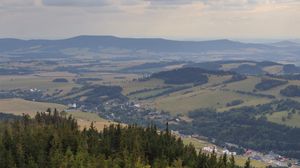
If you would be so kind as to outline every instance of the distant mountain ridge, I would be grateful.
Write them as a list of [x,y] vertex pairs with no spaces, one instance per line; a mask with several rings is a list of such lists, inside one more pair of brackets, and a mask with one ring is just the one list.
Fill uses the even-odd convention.
[[244,43],[229,40],[225,39],[218,40],[202,41],[180,41],[170,40],[158,38],[121,38],[113,36],[78,36],[76,37],[59,40],[28,40],[12,39],[8,38],[4,39],[0,39],[0,51],[10,51],[19,49],[24,48],[40,46],[42,50],[52,49],[75,48],[82,48],[99,49],[108,47],[112,47],[125,49],[140,50],[147,50],[157,52],[195,52],[229,50],[243,49],[247,48],[270,49],[274,47],[262,44]]
[[[87,56],[92,56],[93,58],[106,59],[110,59],[114,61],[119,59],[128,60],[135,60],[140,59],[144,60],[187,61],[199,62],[221,60],[246,60],[261,61],[270,60],[278,62],[300,62],[300,47],[294,43],[262,44],[260,43],[246,43],[224,39],[204,41],[184,41],[170,40],[159,38],[124,38],[112,36],[78,36],[73,38],[54,40],[45,40],[41,39],[31,40],[23,40],[10,38],[0,39],[0,57],[4,57],[7,59],[29,60],[46,59],[70,59],[74,56],[78,56],[84,60]],[[107,56],[102,57],[103,53]]]
[[292,41],[284,40],[286,41],[281,41],[273,43],[270,44],[270,45],[278,47],[295,47],[300,46],[300,43]]

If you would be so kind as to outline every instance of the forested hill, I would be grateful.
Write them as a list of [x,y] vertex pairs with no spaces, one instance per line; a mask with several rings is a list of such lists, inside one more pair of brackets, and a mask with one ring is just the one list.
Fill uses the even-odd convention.
[[208,75],[225,75],[234,74],[234,73],[217,70],[215,71],[206,70],[201,68],[187,67],[185,68],[181,68],[173,70],[168,71],[164,71],[156,73],[155,73],[150,77],[153,78],[162,79],[167,84],[183,84],[192,83],[196,85],[199,85],[204,84],[208,82]]
[[31,40],[9,39],[0,39],[0,51],[15,51],[19,49],[28,49],[27,51],[37,47],[38,45],[40,50],[44,51],[59,50],[69,48],[86,48],[94,50],[98,50],[103,48],[118,48],[132,50],[145,50],[159,52],[192,52],[215,51],[234,50],[251,48],[262,49],[272,49],[277,48],[271,45],[248,43],[244,43],[223,39],[218,40],[202,41],[179,41],[156,38],[123,38],[111,36],[78,36],[73,38],[58,40]]
[[[233,157],[222,156],[219,158],[214,154],[209,155],[201,153],[197,154],[195,149],[192,145],[185,146],[180,138],[178,139],[170,133],[167,126],[165,132],[159,133],[155,126],[150,126],[146,128],[135,126],[128,126],[112,125],[99,132],[91,125],[90,129],[79,130],[76,120],[71,117],[68,117],[56,111],[53,113],[38,113],[33,120],[26,116],[21,119],[11,122],[2,122],[0,128],[0,163],[1,167],[29,167],[33,168],[42,167],[62,167],[109,168],[142,168],[151,167],[155,168],[176,167],[183,167],[196,168],[203,167],[212,168],[210,167],[231,168],[236,167]],[[247,162],[244,167],[250,167],[249,162]]]

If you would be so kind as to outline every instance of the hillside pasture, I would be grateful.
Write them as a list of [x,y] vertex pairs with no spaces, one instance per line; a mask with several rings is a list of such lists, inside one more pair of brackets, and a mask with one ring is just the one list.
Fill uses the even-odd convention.
[[292,114],[292,116],[289,120],[288,116],[288,112],[286,111],[281,111],[279,112],[275,112],[271,115],[272,114],[268,114],[267,117],[268,121],[279,124],[288,126],[292,127],[296,127],[300,128],[300,113],[296,112],[295,114]]
[[227,84],[226,89],[235,90],[250,92],[251,92],[255,89],[255,85],[261,81],[262,80],[258,77],[250,76],[248,76],[248,78],[242,81],[231,83]]
[[[20,115],[27,114],[33,117],[35,116],[37,112],[45,112],[48,108],[55,109],[55,107],[58,111],[62,111],[67,109],[67,107],[63,105],[59,104],[43,102],[37,102],[29,101],[21,99],[0,99],[0,112],[12,114],[20,116]],[[77,121],[79,125],[83,130],[84,127],[88,128],[92,122],[94,122],[94,126],[99,130],[103,129],[105,125],[107,125],[111,124],[110,122],[99,117],[97,114],[93,113],[84,112],[78,111],[67,111],[67,115],[72,115]]]
[[[260,82],[260,78],[256,77],[250,77],[246,80],[230,83],[224,84],[224,82],[230,79],[232,75],[208,75],[208,83],[198,86],[194,86],[190,85],[188,88],[181,90],[173,92],[149,99],[140,102],[148,107],[155,108],[163,111],[167,111],[173,114],[186,114],[187,112],[195,110],[201,108],[213,108],[220,112],[228,110],[232,108],[256,105],[270,102],[271,99],[250,95],[238,93],[235,91],[239,90],[252,92],[256,84]],[[171,85],[164,84],[162,80],[152,79],[145,81],[134,81],[123,86],[123,94],[128,95],[132,99],[137,100],[142,99],[146,97],[151,96],[164,91],[166,86],[175,86]],[[244,102],[237,106],[227,107],[227,103],[228,103],[234,100],[241,100]],[[137,91],[141,91],[134,94],[131,94]]]
[[35,116],[36,112],[41,111],[39,112],[45,111],[49,108],[53,109],[55,108],[60,111],[67,109],[67,107],[63,105],[59,104],[52,103],[38,102],[29,101],[21,99],[0,99],[0,111],[6,113],[10,113],[16,115],[28,114],[29,115],[32,117]]
[[238,99],[242,100],[247,103],[248,101],[252,104],[258,104],[265,98],[259,98],[247,95],[244,95],[229,91],[225,91],[216,89],[214,90],[205,89],[203,90],[195,91],[195,90],[186,94],[175,93],[170,95],[171,96],[164,96],[154,100],[152,103],[153,106],[160,110],[162,110],[170,112],[173,114],[186,114],[187,112],[195,110],[201,108],[213,108],[217,109],[226,107],[226,104],[234,100]]
[[160,88],[166,86],[163,81],[164,80],[154,79],[150,79],[152,80],[142,81],[134,81],[127,83],[125,83],[122,85],[123,91],[122,91],[124,95],[128,95],[129,93],[139,91],[145,89],[149,89]]
[[40,76],[27,75],[23,76],[0,76],[0,88],[3,90],[25,89],[27,89],[36,88],[43,91],[48,94],[52,94],[55,90],[63,90],[63,94],[68,92],[74,87],[78,86],[77,84],[73,83],[72,79],[74,78],[72,77],[64,77],[70,82],[64,83],[60,83],[54,82],[52,81],[58,77],[48,76]]

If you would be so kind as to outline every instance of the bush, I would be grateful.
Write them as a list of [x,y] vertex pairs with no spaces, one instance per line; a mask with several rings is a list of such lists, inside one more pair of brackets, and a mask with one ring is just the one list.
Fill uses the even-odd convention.
[[233,101],[226,104],[227,107],[236,106],[241,104],[245,102],[242,100],[233,100]]
[[64,78],[57,78],[55,79],[51,82],[60,83],[68,83],[68,80]]

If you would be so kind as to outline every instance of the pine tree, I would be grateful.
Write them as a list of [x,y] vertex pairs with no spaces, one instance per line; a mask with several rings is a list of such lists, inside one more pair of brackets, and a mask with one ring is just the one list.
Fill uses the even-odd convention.
[[251,168],[250,161],[251,163],[250,159],[249,157],[245,163],[244,168]]
[[[167,123],[166,128],[166,132],[158,132],[157,128],[152,125],[147,128],[143,128],[136,125],[123,126],[119,125],[111,125],[105,128],[101,131],[97,131],[92,123],[89,129],[79,130],[78,125],[75,119],[64,115],[54,110],[53,114],[43,113],[38,113],[34,119],[28,118],[14,122],[0,123],[0,167],[33,167],[31,168],[42,167],[48,168],[57,167],[66,168],[70,167],[113,168],[130,168],[134,167],[147,168],[162,168],[171,167],[180,168],[184,167],[195,168],[201,167],[206,168],[235,168],[235,163],[232,155],[228,162],[227,155],[221,156],[217,159],[216,153],[210,154],[206,154],[201,152],[197,153],[193,145],[184,145],[182,140],[173,136],[170,132]],[[250,167],[250,159],[247,164],[247,168]]]
[[230,158],[229,162],[230,160],[229,164],[229,168],[235,168],[235,160],[233,155],[232,154]]

